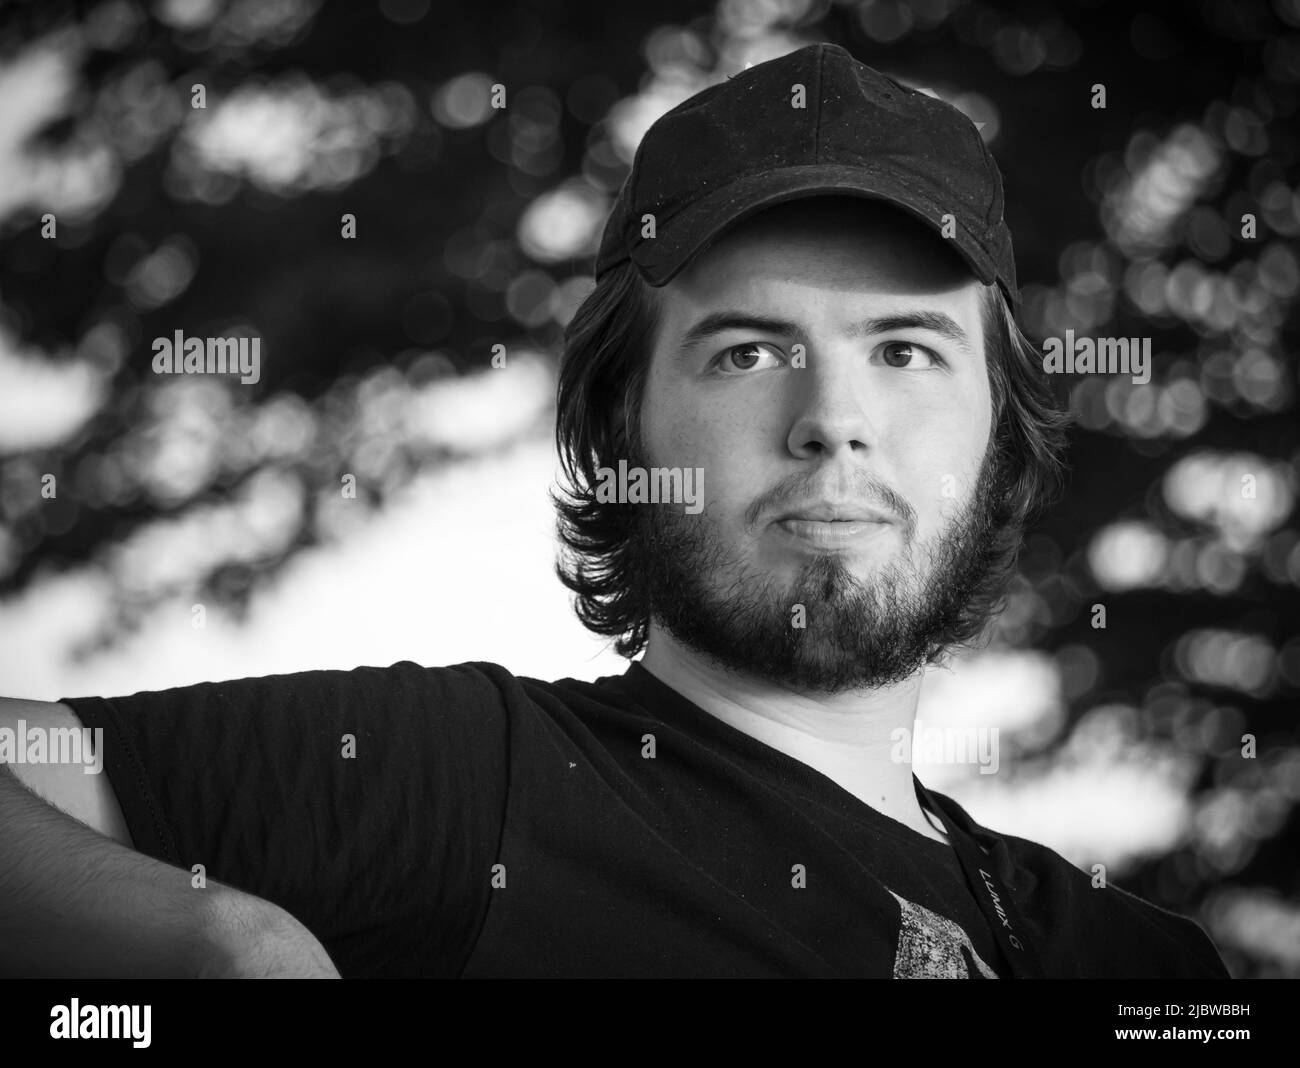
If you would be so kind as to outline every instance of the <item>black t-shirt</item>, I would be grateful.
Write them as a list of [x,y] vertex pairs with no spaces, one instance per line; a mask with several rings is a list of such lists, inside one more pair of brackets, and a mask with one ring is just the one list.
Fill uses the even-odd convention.
[[[873,810],[828,777],[703,711],[634,661],[625,674],[591,681],[520,678],[486,661],[430,668],[403,661],[388,668],[322,671],[204,684],[119,698],[64,698],[88,727],[104,728],[105,765],[137,850],[265,898],[289,910],[320,939],[343,976],[1010,977],[1010,973],[951,848]],[[951,818],[983,839],[1049,977],[1229,977],[1207,936],[1195,923],[1092,880],[1047,847],[979,827],[951,798],[935,795]]]

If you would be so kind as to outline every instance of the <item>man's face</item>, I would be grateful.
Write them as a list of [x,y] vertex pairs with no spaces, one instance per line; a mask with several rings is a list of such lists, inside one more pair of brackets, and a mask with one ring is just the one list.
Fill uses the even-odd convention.
[[[688,515],[681,504],[640,505],[630,549],[656,621],[680,641],[723,665],[803,691],[842,692],[898,683],[919,668],[936,642],[940,645],[988,566],[990,498],[998,475],[990,453],[992,410],[980,316],[980,285],[939,238],[894,211],[866,201],[818,198],[772,208],[726,233],[660,292],[663,307],[641,408],[640,439],[631,464],[702,469],[705,509]],[[701,320],[722,314],[742,320],[702,334]],[[882,520],[854,523],[834,519],[841,515]]]

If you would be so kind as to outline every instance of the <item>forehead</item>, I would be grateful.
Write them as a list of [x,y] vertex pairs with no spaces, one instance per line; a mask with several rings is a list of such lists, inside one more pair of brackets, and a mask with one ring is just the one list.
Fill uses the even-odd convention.
[[864,304],[893,307],[924,305],[942,308],[978,334],[978,296],[983,288],[962,259],[937,232],[902,211],[876,201],[849,197],[816,197],[777,205],[745,220],[722,234],[660,292],[665,339],[689,325],[687,321],[701,310],[739,301],[765,303],[775,300],[808,307],[826,299],[861,311]]

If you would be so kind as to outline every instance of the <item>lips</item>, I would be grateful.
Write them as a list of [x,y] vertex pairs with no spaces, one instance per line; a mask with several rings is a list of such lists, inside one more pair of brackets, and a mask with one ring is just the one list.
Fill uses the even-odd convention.
[[[774,525],[791,544],[803,550],[813,549],[819,552],[839,552],[860,549],[884,536],[891,524],[884,520],[833,519],[829,520],[803,519],[796,515],[778,520]],[[811,509],[816,514],[828,514]],[[856,512],[852,514],[874,514]]]
[[777,517],[778,522],[789,520],[809,522],[882,523],[887,523],[891,520],[882,513],[856,504],[820,502],[798,507]]

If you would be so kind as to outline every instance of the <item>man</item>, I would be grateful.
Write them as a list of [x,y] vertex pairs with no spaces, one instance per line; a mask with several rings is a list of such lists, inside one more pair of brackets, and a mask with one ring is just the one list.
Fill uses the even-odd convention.
[[[974,641],[998,605],[1028,518],[1058,487],[1064,426],[1011,313],[1018,296],[998,173],[974,127],[955,110],[879,75],[833,45],[815,45],[745,71],[678,106],[648,131],[600,243],[596,287],[569,327],[558,395],[557,439],[572,487],[557,503],[567,552],[558,569],[586,625],[641,661],[596,683],[523,679],[492,663],[305,673],[101,699],[9,703],[9,720],[104,729],[105,777],[56,766],[15,768],[50,807],[0,772],[0,852],[15,859],[0,879],[0,952],[10,973],[257,975],[1038,977],[1228,976],[1201,928],[1110,886],[1103,889],[1047,848],[978,826],[952,799],[926,791],[897,753],[897,730],[912,730],[923,667]],[[667,490],[703,486],[704,508],[628,491],[638,472]]]

